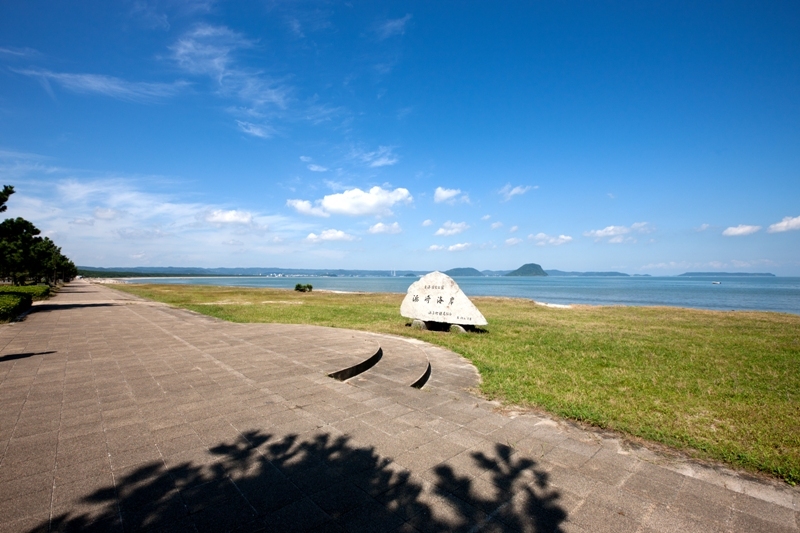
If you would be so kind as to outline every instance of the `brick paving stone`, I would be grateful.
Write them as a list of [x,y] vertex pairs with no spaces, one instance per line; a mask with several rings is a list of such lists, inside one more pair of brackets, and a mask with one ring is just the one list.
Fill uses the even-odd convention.
[[[630,447],[617,437],[583,430],[539,414],[497,412],[498,404],[472,395],[480,380],[474,367],[455,353],[422,342],[385,335],[299,325],[227,323],[79,281],[70,284],[21,322],[0,326],[0,514],[0,531],[86,530],[115,531],[145,529],[156,531],[233,530],[244,531],[637,531],[641,533],[677,531],[799,531],[800,491],[777,482],[757,482],[735,473],[671,459],[641,447]],[[375,368],[342,383],[326,374],[368,359],[381,345],[385,355]],[[408,387],[430,361],[432,377],[421,391]],[[23,358],[2,359],[7,354],[37,353]]]

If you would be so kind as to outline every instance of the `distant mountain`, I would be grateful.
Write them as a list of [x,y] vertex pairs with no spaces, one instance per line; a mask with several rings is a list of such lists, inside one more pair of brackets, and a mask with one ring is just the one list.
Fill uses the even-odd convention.
[[515,270],[505,275],[508,276],[523,276],[527,277],[538,276],[546,276],[548,275],[542,268],[539,264],[532,263],[526,264]]
[[629,277],[629,274],[617,272],[609,271],[611,272],[581,272],[569,271],[551,270],[547,270],[546,273],[551,276],[583,276],[606,277]]
[[511,272],[510,270],[484,270],[480,272],[485,276],[504,276]]
[[776,277],[773,273],[740,273],[718,272],[688,272],[683,274],[679,275],[679,277]]
[[443,272],[449,276],[479,276],[481,277],[485,275],[476,269],[469,267],[462,268],[454,268]]

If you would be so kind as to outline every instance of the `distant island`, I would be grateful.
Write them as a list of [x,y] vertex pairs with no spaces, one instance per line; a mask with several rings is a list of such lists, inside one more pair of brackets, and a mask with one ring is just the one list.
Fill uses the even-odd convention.
[[719,272],[688,272],[677,276],[680,277],[777,277],[771,273],[741,273]]
[[583,276],[606,277],[629,277],[629,274],[618,272],[611,271],[605,272],[578,272],[572,271],[550,270],[545,270],[546,273],[551,276]]
[[504,275],[509,276],[525,277],[542,276],[548,276],[547,272],[545,272],[539,264],[531,263],[530,264],[526,264],[511,272]]
[[451,277],[458,276],[478,276],[483,277],[484,275],[482,272],[474,268],[468,267],[461,268],[455,268],[447,270],[444,273]]

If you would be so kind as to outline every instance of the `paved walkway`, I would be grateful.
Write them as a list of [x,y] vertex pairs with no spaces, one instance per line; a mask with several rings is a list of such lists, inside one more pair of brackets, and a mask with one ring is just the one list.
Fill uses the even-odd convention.
[[[473,366],[454,353],[416,341],[347,330],[302,326],[227,323],[126,295],[100,286],[75,281],[20,322],[0,326],[0,531],[123,530],[227,531],[560,531],[669,532],[702,531],[799,532],[800,492],[779,483],[759,482],[732,472],[666,458],[606,436],[530,414],[498,414],[496,405],[471,394],[480,379]],[[326,375],[369,359],[381,349],[382,357],[374,367],[342,383]],[[431,377],[420,390],[409,386],[425,374],[430,361]]]

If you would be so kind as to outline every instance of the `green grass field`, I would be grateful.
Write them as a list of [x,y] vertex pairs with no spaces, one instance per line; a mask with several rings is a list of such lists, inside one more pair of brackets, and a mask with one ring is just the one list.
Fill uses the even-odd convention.
[[554,414],[678,448],[700,458],[718,460],[743,469],[771,474],[793,485],[800,481],[800,316],[762,312],[723,312],[657,307],[583,307],[556,309],[539,306],[528,300],[478,297],[472,299],[488,320],[487,333],[462,335],[412,330],[398,313],[403,294],[370,294],[298,293],[289,290],[173,285],[123,285],[114,288],[230,321],[300,323],[357,329],[415,337],[452,350],[473,362],[483,378],[482,391],[486,396],[514,405],[539,407]]

